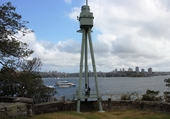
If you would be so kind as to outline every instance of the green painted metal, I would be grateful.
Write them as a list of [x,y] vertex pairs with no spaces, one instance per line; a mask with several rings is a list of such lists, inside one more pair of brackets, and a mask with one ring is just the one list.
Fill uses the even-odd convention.
[[103,111],[102,108],[101,100],[101,96],[99,91],[98,82],[96,68],[94,54],[92,42],[90,30],[90,27],[88,30],[89,42],[91,54],[93,69],[94,74],[96,89],[97,95],[99,106],[99,111]]
[[[77,100],[77,112],[80,112],[80,105],[81,99],[85,99],[86,101],[91,98],[97,98],[99,105],[99,112],[103,112],[102,107],[101,100],[101,96],[99,91],[97,75],[95,61],[93,48],[91,34],[92,31],[91,30],[93,26],[93,18],[94,20],[93,14],[94,13],[90,12],[90,8],[87,4],[88,4],[88,1],[86,0],[86,4],[87,5],[82,6],[82,7],[79,19],[78,19],[80,23],[80,30],[76,31],[82,33],[82,41],[81,50],[80,65],[79,80],[79,84],[77,94],[76,96]],[[96,89],[96,94],[91,95],[87,95],[86,96],[84,91],[82,95],[82,89],[83,65],[83,59],[85,59],[84,66],[85,74],[85,88],[88,88],[90,83],[88,75],[88,45],[89,43],[89,47],[91,56],[93,70],[95,83]]]
[[88,44],[87,35],[87,31],[85,31],[85,88],[87,84],[88,87]]
[[83,64],[84,50],[84,45],[85,39],[84,41],[85,37],[85,32],[82,28],[82,33],[83,33],[82,37],[82,41],[81,52],[80,65],[79,79],[79,84],[77,94],[77,112],[80,112],[80,104],[81,96],[82,82],[82,78]]
[[94,13],[90,12],[90,8],[87,4],[87,3],[86,1],[86,5],[85,5],[81,7],[81,11],[79,19],[80,23],[80,28],[83,28],[84,26],[91,27],[92,29],[93,25],[93,18],[94,20],[93,14]]

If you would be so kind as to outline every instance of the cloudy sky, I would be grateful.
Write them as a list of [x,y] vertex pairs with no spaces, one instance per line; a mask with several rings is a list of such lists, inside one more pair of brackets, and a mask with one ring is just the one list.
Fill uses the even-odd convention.
[[[91,11],[94,15],[94,24],[92,36],[95,55],[97,71],[101,71],[105,72],[112,71],[115,69],[121,70],[123,67],[126,71],[129,67],[134,69],[137,65],[140,69],[144,68],[146,70],[150,67],[152,67],[153,71],[170,71],[170,0],[89,0],[88,2]],[[28,46],[35,51],[31,57],[39,57],[43,63],[42,71],[76,72],[79,72],[80,54],[82,34],[76,32],[79,28],[79,22],[76,17],[79,16],[81,10],[81,6],[85,4],[85,0],[52,0],[48,1],[36,0],[0,0],[0,4],[11,1],[13,5],[17,7],[17,12],[23,16],[23,20],[26,20],[30,22],[27,27],[34,30],[34,33],[26,35],[22,40],[30,45]],[[90,55],[89,56],[89,69],[92,70]]]

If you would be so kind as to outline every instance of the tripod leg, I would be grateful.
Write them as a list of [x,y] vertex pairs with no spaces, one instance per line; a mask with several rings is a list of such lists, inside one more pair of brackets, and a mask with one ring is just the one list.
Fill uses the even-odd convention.
[[92,42],[91,34],[91,30],[89,27],[88,32],[89,42],[91,55],[93,68],[95,81],[97,95],[99,104],[99,111],[101,111],[102,113],[103,109],[102,111],[101,97],[99,90],[97,77],[96,68],[94,54]]
[[84,29],[82,29],[83,33],[82,38],[81,53],[80,67],[79,78],[79,84],[77,96],[77,112],[80,112],[80,102],[81,98],[80,100],[81,96],[80,98],[81,94],[81,91],[82,87],[81,89],[82,81],[82,75],[83,67],[83,63],[84,49],[84,45],[85,39],[84,41],[85,37],[85,33]]

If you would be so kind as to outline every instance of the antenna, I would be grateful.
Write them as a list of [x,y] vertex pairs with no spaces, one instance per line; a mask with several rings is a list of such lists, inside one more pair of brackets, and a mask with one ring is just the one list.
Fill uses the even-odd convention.
[[86,12],[88,12],[88,0],[86,0]]

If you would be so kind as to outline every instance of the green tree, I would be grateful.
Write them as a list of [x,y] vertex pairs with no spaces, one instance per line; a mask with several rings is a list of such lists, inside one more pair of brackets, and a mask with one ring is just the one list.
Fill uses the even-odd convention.
[[146,94],[142,95],[142,96],[141,100],[152,101],[161,101],[162,99],[161,95],[160,97],[159,95],[158,97],[159,91],[155,91],[151,90],[148,89],[146,92]]
[[44,85],[43,86],[43,81],[39,73],[40,69],[41,69],[42,63],[39,58],[34,58],[30,60],[25,59],[30,56],[33,52],[33,50],[29,49],[27,44],[20,41],[18,40],[27,33],[34,32],[26,27],[27,21],[22,21],[22,16],[18,14],[15,12],[16,8],[12,6],[13,5],[9,2],[0,6],[0,62],[1,66],[0,75],[0,96],[14,96],[32,98],[34,101],[36,103],[49,101],[51,97],[55,95],[56,93],[55,89],[54,88],[50,88]]
[[20,38],[26,34],[34,31],[30,30],[26,27],[27,21],[22,21],[22,16],[18,14],[15,12],[16,8],[12,6],[11,2],[9,2],[5,4],[2,4],[2,6],[0,6],[0,64],[3,66],[7,67],[11,67],[11,63],[12,64],[14,65],[17,60],[17,59],[27,57],[33,53],[33,50],[28,49],[28,45],[26,43],[22,43],[22,42],[18,40]]
[[40,67],[42,64],[39,58],[35,58],[32,60],[26,60],[21,62],[21,64],[20,71],[16,70],[12,69],[14,68],[3,67],[0,72],[0,96],[8,96],[15,97],[13,96],[19,97],[23,97],[32,98],[34,101],[34,103],[47,102],[56,94],[56,92],[55,88],[50,88],[44,85],[39,72],[40,68]]
[[164,96],[165,102],[170,102],[170,78],[165,79],[164,81],[166,84],[168,91],[166,91],[164,92]]

